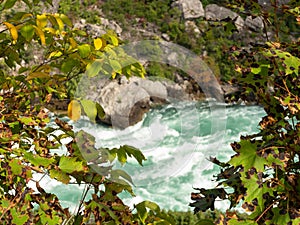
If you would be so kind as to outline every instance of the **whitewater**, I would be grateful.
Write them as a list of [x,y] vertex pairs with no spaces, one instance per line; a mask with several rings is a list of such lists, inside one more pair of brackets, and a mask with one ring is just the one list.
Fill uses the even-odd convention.
[[[108,126],[92,123],[85,116],[76,122],[69,121],[74,127],[75,131],[83,130],[94,136],[96,141],[96,147],[105,147],[112,148],[127,144],[140,149],[147,158],[143,167],[133,160],[129,160],[125,166],[115,163],[113,168],[120,168],[126,171],[132,178],[134,184],[133,191],[137,196],[133,197],[128,193],[121,193],[120,198],[131,207],[135,204],[144,200],[154,201],[162,208],[168,210],[184,211],[193,210],[187,205],[191,202],[190,195],[194,188],[212,188],[216,186],[213,175],[219,171],[219,167],[208,161],[209,157],[216,157],[222,161],[228,161],[233,153],[229,144],[238,140],[241,135],[252,134],[258,131],[258,122],[265,113],[260,106],[236,106],[224,105],[214,108],[207,102],[175,102],[151,110],[147,113],[142,121],[135,125],[122,130],[115,129]],[[48,191],[57,194],[63,206],[75,211],[80,202],[84,185],[65,185],[49,178],[44,178],[40,184]],[[223,209],[228,206],[228,202],[217,202],[216,208]]]

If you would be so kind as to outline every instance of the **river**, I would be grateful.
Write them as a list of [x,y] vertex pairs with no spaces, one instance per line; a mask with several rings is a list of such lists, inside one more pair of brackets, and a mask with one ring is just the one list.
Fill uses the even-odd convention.
[[[72,123],[76,131],[82,129],[96,137],[96,147],[116,147],[126,144],[140,148],[147,158],[143,168],[131,160],[125,168],[115,163],[115,167],[120,167],[132,176],[135,186],[133,187],[136,197],[131,197],[127,192],[120,195],[124,202],[130,206],[143,200],[148,200],[156,202],[164,209],[187,211],[192,209],[187,206],[190,202],[190,194],[194,187],[213,188],[216,184],[213,180],[213,175],[220,169],[207,160],[210,156],[215,156],[219,159],[227,161],[233,153],[229,144],[239,140],[239,136],[257,132],[259,119],[266,114],[260,106],[233,106],[223,105],[214,109],[209,103],[177,102],[159,108],[153,109],[147,113],[141,122],[124,130],[117,130],[109,127],[91,123],[85,118]],[[49,179],[44,179],[42,184],[46,189],[58,195],[64,207],[69,207],[74,210],[79,203],[84,186],[64,185]],[[216,207],[220,209],[225,208],[228,203],[224,202],[218,202]]]

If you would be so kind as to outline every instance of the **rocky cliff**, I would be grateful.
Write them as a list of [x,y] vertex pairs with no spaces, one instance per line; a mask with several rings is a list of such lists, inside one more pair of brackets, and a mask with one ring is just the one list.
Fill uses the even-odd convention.
[[[121,128],[125,128],[136,123],[142,119],[145,112],[158,104],[165,104],[171,99],[179,101],[184,100],[198,100],[206,98],[203,91],[195,77],[183,76],[179,73],[175,73],[173,80],[160,79],[152,80],[133,77],[130,79],[122,78],[115,80],[103,80],[92,83],[90,89],[94,91],[87,97],[100,103],[106,112],[106,116],[102,122]],[[227,8],[216,4],[209,4],[204,7],[200,0],[178,0],[171,3],[171,8],[177,8],[181,13],[181,19],[188,34],[194,34],[190,38],[195,39],[208,30],[203,29],[203,25],[209,26],[215,22],[232,20],[236,28],[232,38],[243,42],[246,49],[248,44],[253,42],[257,43],[263,40],[264,21],[261,17],[242,16]],[[107,18],[99,6],[94,5],[93,9],[101,18],[101,24],[91,24],[82,19],[74,26],[86,30],[95,36],[101,36],[107,29],[114,30],[121,40],[138,41],[148,39],[161,39],[167,41],[173,41],[168,33],[163,31],[158,25],[145,20],[145,18],[134,18],[135,23],[131,27],[126,27],[118,22]],[[233,99],[238,102],[239,87],[233,86],[229,84],[220,82],[221,83],[208,87],[219,91],[223,97],[221,101],[225,100],[230,101]],[[260,1],[260,4],[269,7],[269,1]],[[200,56],[204,58],[206,54],[205,47]],[[174,62],[178,56],[169,54]],[[201,80],[203,74],[199,73],[197,77]],[[129,18],[135,15],[128,15]],[[272,37],[271,32],[268,36]]]

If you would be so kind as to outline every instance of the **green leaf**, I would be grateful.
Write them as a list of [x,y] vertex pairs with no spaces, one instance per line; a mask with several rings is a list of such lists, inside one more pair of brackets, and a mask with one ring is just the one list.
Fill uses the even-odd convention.
[[234,150],[238,153],[229,161],[230,164],[236,167],[240,166],[244,167],[244,170],[247,171],[252,168],[254,167],[259,172],[263,172],[264,170],[264,165],[266,165],[268,161],[264,158],[258,155],[257,148],[258,150],[258,144],[257,142],[251,143],[251,141],[249,140],[242,140],[238,143],[236,143],[232,145]]
[[53,213],[52,214],[50,209],[50,216],[47,212],[47,214],[43,211],[40,209],[38,213],[39,213],[41,220],[42,224],[53,225],[61,224],[61,220],[59,216],[58,216]]
[[61,71],[65,73],[69,73],[75,69],[73,68],[79,65],[79,61],[76,59],[72,58],[68,58],[67,60],[63,62],[61,67]]
[[140,203],[136,205],[135,204],[136,211],[137,209],[137,214],[140,221],[144,224],[146,219],[147,219],[148,214],[147,210],[144,205],[145,204]]
[[258,225],[258,223],[254,221],[250,220],[243,220],[231,219],[228,221],[228,225]]
[[70,178],[67,174],[60,170],[52,169],[51,169],[49,173],[50,177],[59,181],[65,184],[68,184],[70,182]]
[[78,50],[81,57],[84,58],[88,57],[89,56],[91,52],[91,48],[90,45],[86,44],[81,44],[83,45],[78,46]]
[[87,33],[85,31],[77,29],[76,28],[73,32],[76,34],[80,36],[85,36],[83,37],[87,36]]
[[104,119],[105,117],[105,112],[101,105],[100,104],[96,102],[97,115],[100,119]]
[[144,164],[142,164],[146,159],[145,157],[140,150],[134,147],[127,145],[123,145],[125,146],[121,146],[120,149],[123,149],[127,154],[127,155],[131,157],[132,156],[136,159],[141,166]]
[[18,0],[6,0],[6,1],[4,5],[4,9],[9,9],[13,7],[17,1]]
[[86,99],[84,100],[80,100],[82,106],[84,111],[88,117],[92,122],[96,122],[95,121],[97,114],[97,110],[96,103],[91,100],[86,100]]
[[266,225],[276,224],[277,225],[277,224],[284,225],[285,225],[292,221],[291,220],[288,212],[286,212],[283,214],[280,212],[279,208],[274,208],[272,209],[273,215],[272,220],[268,221],[265,222]]
[[64,23],[70,27],[74,26],[73,25],[71,21],[66,15],[62,14],[60,14],[60,18]]
[[9,165],[11,168],[13,174],[16,175],[20,175],[22,173],[22,169],[23,167],[20,160],[14,159],[12,159],[9,164]]
[[269,67],[270,69],[270,65],[268,64],[262,64],[258,67],[255,67],[251,68],[251,72],[254,74],[258,74],[262,73],[262,75],[267,75],[268,69]]
[[21,225],[25,224],[29,219],[29,216],[25,214],[25,215],[20,213],[14,206],[10,211],[13,219],[12,220],[12,224]]
[[127,182],[124,183],[124,182],[123,178],[124,179],[132,184],[133,184],[132,178],[131,178],[129,174],[128,174],[123,170],[115,169],[117,170],[112,170],[111,173],[111,177],[113,181],[123,184],[127,184]]
[[210,220],[207,219],[203,219],[199,221],[195,224],[193,225],[214,225],[214,223]]
[[83,162],[81,161],[77,161],[77,158],[65,156],[62,156],[60,159],[59,163],[59,167],[63,172],[68,173],[79,172],[84,170]]
[[27,42],[31,41],[34,35],[35,31],[34,27],[31,25],[26,25],[22,27],[20,31],[22,36],[27,40],[25,41],[29,41]]
[[299,225],[300,223],[300,218],[297,218],[292,220],[292,225]]
[[246,189],[247,189],[246,194],[244,198],[244,202],[246,202],[252,204],[253,200],[255,200],[256,199],[258,204],[259,210],[256,206],[256,211],[262,212],[264,208],[264,203],[265,201],[263,197],[265,193],[267,193],[271,196],[274,196],[272,188],[267,187],[267,184],[263,182],[262,178],[259,178],[257,174],[255,172],[253,175],[243,176],[242,174],[241,179]]
[[37,125],[36,121],[32,118],[30,117],[21,117],[23,118],[19,118],[19,121],[24,124],[27,125]]
[[268,50],[265,54],[266,56],[273,57],[277,56],[280,60],[282,60],[284,64],[286,76],[293,73],[298,74],[299,69],[300,65],[300,59],[297,57],[292,55],[288,52],[285,52],[281,50],[275,49],[271,49],[273,50]]
[[149,201],[144,201],[140,203],[136,205],[135,206],[136,210],[137,208],[137,212],[138,216],[143,223],[144,223],[148,216],[148,213],[147,208],[157,213],[160,213],[160,209],[158,205],[156,203]]
[[8,208],[10,206],[11,202],[9,200],[3,199],[2,198],[1,203],[0,205],[5,208]]
[[25,152],[24,154],[24,158],[28,161],[35,166],[40,167],[38,166],[42,166],[46,168],[51,164],[55,162],[55,159],[53,158],[48,158],[42,157],[36,154],[34,154],[30,152]]
[[102,63],[99,61],[98,60],[94,61],[92,64],[88,64],[87,67],[86,72],[89,78],[90,77],[94,77],[98,75],[102,68]]
[[115,72],[120,73],[122,72],[122,65],[116,60],[109,60],[109,63],[112,68]]
[[116,152],[117,154],[118,160],[121,164],[125,164],[127,160],[127,157],[126,152],[124,148],[119,148],[119,150],[118,148]]
[[112,35],[110,35],[110,40],[111,38],[112,43],[114,46],[118,46],[119,40],[118,42],[118,38]]

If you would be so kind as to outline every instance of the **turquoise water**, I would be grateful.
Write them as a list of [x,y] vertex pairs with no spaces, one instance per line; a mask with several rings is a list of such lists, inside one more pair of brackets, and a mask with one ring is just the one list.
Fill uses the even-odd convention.
[[[191,210],[188,206],[193,187],[213,187],[217,184],[212,181],[214,173],[218,172],[218,167],[206,160],[211,156],[215,156],[222,160],[228,160],[233,152],[230,147],[230,143],[239,140],[240,135],[253,133],[257,131],[257,124],[264,113],[263,109],[257,106],[230,106],[220,105],[216,107],[206,103],[178,102],[160,108],[154,109],[147,113],[141,122],[124,130],[117,130],[109,127],[93,124],[84,118],[73,124],[76,130],[82,129],[96,137],[96,147],[116,147],[126,144],[140,148],[147,158],[143,168],[130,159],[128,165],[122,168],[133,177],[135,197],[131,197],[128,193],[122,193],[121,198],[130,206],[143,200],[150,200],[155,202],[165,209],[186,211]],[[75,210],[79,202],[84,186],[79,187],[75,185],[67,186],[51,180],[46,180],[42,185],[59,196],[64,206]],[[224,208],[228,202],[217,202],[217,208]],[[116,168],[122,167],[115,163]]]

